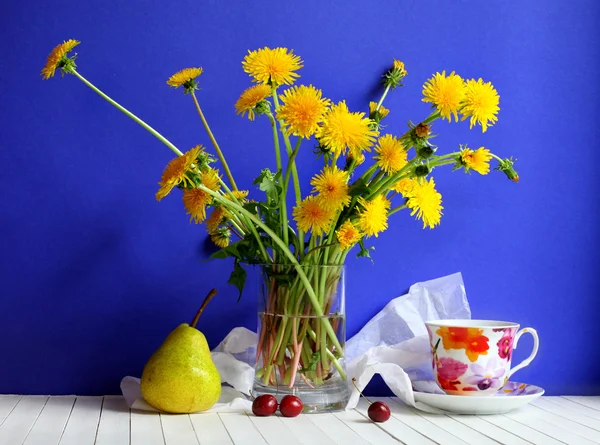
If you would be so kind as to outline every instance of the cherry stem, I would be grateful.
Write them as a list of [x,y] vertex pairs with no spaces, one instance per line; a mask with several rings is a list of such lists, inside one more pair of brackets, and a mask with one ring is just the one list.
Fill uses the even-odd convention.
[[218,291],[217,290],[213,288],[208,294],[205,298],[200,308],[199,309],[190,325],[190,327],[196,327],[196,325],[199,319],[205,308],[212,298],[216,295]]
[[354,386],[362,397],[370,404],[374,403],[370,401],[361,391],[358,387],[356,383],[356,378],[352,378],[352,382]]

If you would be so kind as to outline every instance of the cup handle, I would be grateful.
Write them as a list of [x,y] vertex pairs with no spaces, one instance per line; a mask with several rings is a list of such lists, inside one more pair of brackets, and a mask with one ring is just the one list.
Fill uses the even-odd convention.
[[518,365],[512,368],[508,373],[507,380],[517,371],[529,365],[537,354],[539,346],[539,338],[536,330],[528,327],[529,328],[524,328],[517,332],[513,344],[513,349],[517,348],[518,341],[523,334],[528,333],[532,335],[534,340],[533,349],[530,355]]

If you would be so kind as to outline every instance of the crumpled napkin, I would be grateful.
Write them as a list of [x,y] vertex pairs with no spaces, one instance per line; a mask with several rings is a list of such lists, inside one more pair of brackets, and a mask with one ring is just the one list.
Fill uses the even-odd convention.
[[[461,274],[455,274],[412,285],[408,293],[392,300],[355,335],[346,342],[346,365],[351,394],[347,409],[353,409],[357,404],[360,396],[350,379],[355,376],[357,385],[362,390],[375,374],[380,374],[393,393],[406,403],[424,411],[438,413],[442,411],[415,401],[411,380],[424,380],[432,378],[430,345],[424,321],[436,319],[466,319],[471,317],[470,310]],[[216,412],[251,411],[251,401],[244,395],[249,395],[253,384],[257,334],[241,326],[233,329],[211,353],[212,357],[224,384],[221,397],[215,406],[206,412]],[[157,411],[145,402],[142,397],[138,378],[127,376],[121,381],[121,390],[129,406],[139,410]]]

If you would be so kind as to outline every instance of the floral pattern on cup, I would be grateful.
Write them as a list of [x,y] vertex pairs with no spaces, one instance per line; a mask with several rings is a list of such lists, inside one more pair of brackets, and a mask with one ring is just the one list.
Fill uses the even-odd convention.
[[503,377],[506,371],[504,366],[498,367],[495,358],[491,358],[487,363],[485,367],[477,363],[471,364],[470,368],[473,374],[465,379],[465,383],[476,386],[479,390],[484,391],[490,388],[497,389],[501,388],[504,384],[504,380]]
[[512,382],[508,382],[504,387],[498,394],[499,395],[515,396],[535,394],[540,392],[540,388],[536,386],[522,383]]
[[436,332],[442,339],[444,349],[464,349],[467,356],[471,362],[476,362],[480,355],[487,355],[487,351],[489,350],[489,338],[483,335],[483,330],[476,328],[448,327],[440,327]]
[[437,379],[440,386],[444,389],[456,391],[461,383],[459,379],[468,370],[468,365],[449,357],[444,357],[441,359],[437,360]]
[[[507,383],[513,372],[529,364],[537,352],[539,339],[534,329],[528,328],[518,331],[519,325],[515,323],[481,320],[439,320],[426,323],[432,355],[432,364],[435,383],[446,393],[452,395],[479,396],[501,393],[504,388],[508,388]],[[511,369],[512,351],[522,333],[531,333],[534,337],[534,348],[531,355],[519,365]],[[521,389],[511,387],[511,392],[516,391],[516,396]]]
[[516,328],[506,328],[501,331],[503,331],[503,335],[501,339],[497,342],[498,352],[499,357],[506,360],[510,361],[512,357],[513,345],[516,332]]

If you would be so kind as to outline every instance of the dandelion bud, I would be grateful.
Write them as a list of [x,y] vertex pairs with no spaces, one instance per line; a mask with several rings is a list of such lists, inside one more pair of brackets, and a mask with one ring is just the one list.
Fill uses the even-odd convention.
[[425,138],[429,136],[430,134],[430,127],[428,124],[424,123],[419,123],[414,129],[415,136],[419,137],[420,138]]
[[255,110],[258,115],[266,114],[270,114],[271,112],[271,105],[269,101],[267,100],[262,100],[255,106]]
[[433,155],[437,149],[437,147],[429,145],[425,145],[418,147],[417,150],[418,155],[424,159],[427,159]]
[[398,60],[394,60],[392,68],[387,71],[383,76],[382,82],[385,86],[393,89],[398,86],[402,86],[402,82],[403,78],[408,74],[404,66],[404,63]]
[[496,168],[496,170],[504,172],[509,179],[517,184],[519,181],[519,175],[513,167],[515,161],[511,158],[510,158],[499,161],[499,165]]
[[418,165],[415,169],[414,171],[416,176],[419,177],[423,177],[428,175],[430,171],[429,167],[425,165]]

